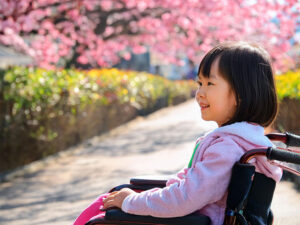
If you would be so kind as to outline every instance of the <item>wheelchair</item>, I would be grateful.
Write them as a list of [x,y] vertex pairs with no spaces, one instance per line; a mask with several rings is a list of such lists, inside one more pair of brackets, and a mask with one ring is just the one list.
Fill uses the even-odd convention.
[[[278,147],[274,148],[271,147],[251,150],[245,153],[237,163],[233,166],[232,173],[228,189],[227,206],[225,213],[224,225],[271,225],[273,222],[273,215],[270,208],[276,183],[273,179],[267,177],[261,173],[255,172],[255,167],[248,162],[253,158],[259,156],[266,157],[271,163],[280,167],[284,170],[288,171],[300,176],[300,172],[281,163],[284,162],[300,165],[300,150],[296,148],[291,149],[288,147],[300,147],[300,136],[286,132],[287,133],[273,133],[266,135],[271,141],[278,141],[285,144],[287,148],[282,148]],[[85,224],[88,225],[116,224],[121,225],[180,225],[184,224],[193,225],[210,225],[211,221],[209,217],[200,214],[194,213],[182,217],[170,218],[159,218],[148,216],[139,216],[126,213],[117,208],[112,208],[107,210],[104,218],[93,218]],[[125,184],[112,188],[110,192],[116,191],[126,187],[140,192],[146,190],[157,187],[165,187],[167,180],[161,179],[146,179],[142,177],[130,179],[130,184]]]

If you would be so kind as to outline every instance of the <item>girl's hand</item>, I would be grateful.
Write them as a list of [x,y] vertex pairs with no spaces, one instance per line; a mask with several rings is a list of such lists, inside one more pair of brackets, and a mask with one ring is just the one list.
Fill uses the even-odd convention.
[[99,209],[102,210],[106,210],[107,208],[116,207],[121,208],[124,200],[127,196],[133,193],[135,193],[134,191],[128,188],[124,188],[119,191],[116,191],[109,194],[108,197],[103,200],[103,207]]

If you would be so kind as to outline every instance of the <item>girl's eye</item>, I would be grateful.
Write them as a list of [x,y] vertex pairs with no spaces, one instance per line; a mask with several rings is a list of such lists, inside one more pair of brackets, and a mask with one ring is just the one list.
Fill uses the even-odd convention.
[[198,86],[202,86],[202,82],[198,80],[197,83],[200,85]]
[[208,81],[208,86],[213,85],[215,85],[213,83],[209,82]]

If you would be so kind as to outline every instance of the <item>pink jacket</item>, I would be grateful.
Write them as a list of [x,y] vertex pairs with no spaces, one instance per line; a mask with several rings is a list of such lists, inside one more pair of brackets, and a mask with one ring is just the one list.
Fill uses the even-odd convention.
[[[207,134],[204,138],[196,140],[201,142],[194,156],[191,168],[185,168],[173,178],[169,179],[165,188],[156,188],[140,193],[132,194],[126,197],[122,205],[122,210],[128,213],[139,215],[150,215],[156,217],[178,217],[186,215],[196,211],[210,217],[213,225],[219,225],[223,224],[225,207],[226,207],[227,190],[230,178],[231,170],[234,163],[239,160],[243,153],[251,149],[263,146],[272,146],[273,144],[264,135],[264,131],[263,127],[245,122],[241,122],[218,128]],[[260,172],[273,179],[278,182],[282,175],[282,170],[268,163],[266,159],[261,157],[252,161],[256,167],[256,171]]]

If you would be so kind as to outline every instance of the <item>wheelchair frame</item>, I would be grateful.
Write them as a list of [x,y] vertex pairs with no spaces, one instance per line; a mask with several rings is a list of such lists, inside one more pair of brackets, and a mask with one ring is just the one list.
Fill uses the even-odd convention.
[[[253,158],[259,156],[265,156],[271,163],[280,167],[284,170],[286,170],[300,176],[300,172],[293,169],[278,162],[286,162],[300,165],[300,150],[288,148],[289,146],[300,147],[300,136],[286,132],[285,134],[275,133],[266,135],[271,141],[280,141],[287,145],[287,148],[267,148],[254,149],[247,152],[241,157],[240,161],[234,165],[230,183],[228,188],[227,207],[225,213],[224,225],[271,225],[273,221],[273,215],[270,208],[275,188],[275,181],[262,174],[255,172],[255,167],[248,162]],[[125,225],[174,225],[184,224],[195,225],[208,225],[211,223],[208,216],[196,214],[191,214],[183,217],[171,218],[157,218],[149,216],[141,216],[128,214],[116,208],[112,208],[106,212],[105,218],[89,220],[86,225],[114,224]],[[162,179],[151,180],[140,178],[132,178],[128,184],[118,186],[110,190],[110,192],[119,190],[125,187],[141,191],[147,190],[156,187],[164,187],[167,181]],[[261,193],[262,186],[269,191]]]

